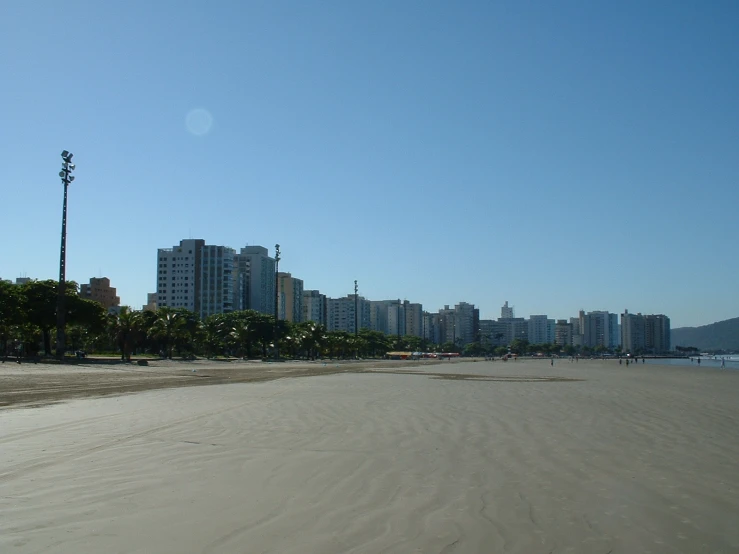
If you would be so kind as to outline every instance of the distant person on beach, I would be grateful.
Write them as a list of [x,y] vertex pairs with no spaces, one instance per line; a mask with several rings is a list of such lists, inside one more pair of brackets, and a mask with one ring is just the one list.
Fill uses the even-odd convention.
[[721,363],[721,368],[724,369],[725,367],[725,358],[722,358]]
[[697,360],[698,365],[702,364],[701,363],[701,359],[699,357]]
[[553,358],[549,361],[551,362],[551,366],[555,365],[554,364],[554,360]]

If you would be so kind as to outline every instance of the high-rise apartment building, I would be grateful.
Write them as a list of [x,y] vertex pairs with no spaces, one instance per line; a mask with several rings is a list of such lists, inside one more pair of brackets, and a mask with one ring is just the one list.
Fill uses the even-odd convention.
[[493,320],[481,319],[479,322],[479,341],[481,345],[486,346],[490,346],[494,344],[495,337],[494,336],[496,333],[496,326],[497,322]]
[[369,301],[370,319],[370,329],[391,335],[398,335],[402,336],[409,335],[423,337],[425,327],[422,304],[412,303],[406,300],[395,299],[389,300]]
[[275,315],[275,299],[276,295],[275,288],[275,259],[270,257],[266,248],[259,246],[247,246],[234,256],[234,266],[233,279],[234,297],[233,306],[234,310],[245,310],[249,309],[271,315]]
[[81,284],[79,293],[80,297],[98,302],[106,309],[114,308],[120,305],[120,299],[117,295],[116,288],[110,286],[110,280],[105,277],[100,278],[91,278],[89,284]]
[[602,346],[606,348],[613,348],[618,347],[621,341],[618,335],[619,330],[617,314],[612,314],[606,311],[594,311],[583,315],[581,314],[581,320],[583,339],[583,346],[594,348],[598,346]]
[[546,315],[531,315],[528,322],[528,341],[532,344],[550,344],[554,343],[555,322],[553,319],[549,319]]
[[[352,294],[342,298],[327,298],[327,327],[329,331],[342,331],[350,333],[355,333],[355,296]],[[363,297],[359,296],[356,300],[358,311],[357,323],[359,324],[359,330],[370,327],[370,302]]]
[[157,282],[157,307],[165,306],[177,308],[184,308],[197,313],[200,311],[199,284],[201,276],[201,250],[205,243],[203,239],[187,239],[180,241],[180,245],[169,248],[158,249],[157,255],[158,259],[157,264],[158,269]]
[[438,319],[429,321],[433,326],[438,327],[438,340],[442,343],[451,343],[458,347],[461,347],[479,340],[480,329],[479,310],[472,304],[461,302],[451,310],[447,304],[438,314]]
[[275,304],[275,260],[268,256],[267,249],[259,246],[242,248],[238,255],[234,249],[225,246],[207,245],[203,239],[185,239],[178,246],[158,250],[158,268],[156,307],[167,306],[177,308],[185,308],[196,313],[202,318],[215,314],[250,309],[273,315]]
[[625,353],[640,354],[648,353],[653,354],[665,354],[671,350],[671,339],[670,318],[664,315],[653,315],[631,314],[626,310],[621,316],[621,326],[622,348]]
[[199,298],[199,315],[202,320],[211,315],[232,312],[233,308],[234,295],[233,276],[235,250],[226,246],[204,245],[201,248],[201,263],[200,280],[196,280],[197,286],[196,294]]
[[388,300],[375,301],[369,301],[370,305],[370,330],[377,331],[388,334],[388,311],[389,307],[392,303],[398,301]]
[[[527,341],[529,340],[529,328],[528,321],[523,318],[517,318],[499,318],[497,322],[496,331],[498,345],[510,345],[514,340]],[[499,334],[504,334],[504,337],[500,337]]]
[[295,323],[302,321],[303,313],[303,290],[304,286],[302,280],[294,277],[289,273],[278,272],[278,276],[279,292],[278,301],[279,319],[289,321]]
[[649,315],[645,316],[645,345],[648,351],[654,354],[663,354],[668,353],[671,349],[671,337],[670,318],[659,313],[658,315]]
[[643,351],[646,343],[645,336],[645,320],[641,314],[632,314],[626,310],[621,316],[622,349],[626,353],[634,353]]
[[387,334],[395,336],[406,336],[406,314],[405,305],[399,300],[389,301],[387,308]]
[[554,343],[560,346],[571,346],[573,342],[572,340],[573,336],[573,324],[563,319],[561,320],[557,320],[555,326],[555,334]]
[[325,295],[320,293],[318,290],[303,290],[303,314],[302,321],[311,321],[323,325],[327,325],[327,300]]
[[406,335],[418,337],[422,338],[424,333],[423,328],[423,309],[421,303],[413,303],[405,301],[404,305],[405,309],[405,331]]
[[508,301],[505,301],[504,305],[501,308],[501,319],[513,319],[514,317],[514,312],[513,307],[509,307],[508,305]]
[[428,341],[435,344],[441,344],[444,342],[443,317],[438,313],[434,313],[424,312],[423,316],[424,320],[424,338]]

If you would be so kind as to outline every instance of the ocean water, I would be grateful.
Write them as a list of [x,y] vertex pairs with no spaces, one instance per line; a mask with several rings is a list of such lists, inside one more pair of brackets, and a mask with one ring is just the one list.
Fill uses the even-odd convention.
[[[691,359],[684,358],[664,359],[652,359],[646,358],[646,364],[671,365],[719,368],[721,367],[721,357],[705,356],[700,357],[695,357]],[[725,368],[739,370],[739,356],[735,355],[725,355]],[[696,362],[700,358],[700,366]]]

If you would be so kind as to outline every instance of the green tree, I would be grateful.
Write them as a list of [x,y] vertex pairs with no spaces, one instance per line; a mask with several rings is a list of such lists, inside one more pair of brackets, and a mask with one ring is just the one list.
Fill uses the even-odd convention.
[[364,340],[366,345],[366,349],[365,353],[367,357],[371,357],[375,358],[384,356],[391,348],[390,340],[388,336],[381,332],[367,329],[363,329],[358,333]]
[[207,358],[215,357],[219,352],[223,352],[227,339],[227,335],[231,332],[228,327],[229,321],[225,314],[214,314],[207,317],[202,323],[201,328],[202,334],[200,343]]
[[446,353],[459,353],[462,351],[461,350],[458,345],[457,345],[450,341],[446,342],[441,345],[441,352]]
[[503,346],[498,346],[500,347],[496,347],[494,351],[495,355],[499,356],[503,356],[507,354],[509,352],[508,351],[507,347]]
[[131,353],[135,345],[140,341],[144,331],[142,327],[143,320],[140,313],[133,310],[127,306],[123,306],[118,314],[113,314],[109,316],[109,331],[113,340],[121,353],[121,361],[130,361],[131,357]]
[[244,358],[248,358],[250,354],[252,344],[255,339],[255,328],[248,317],[235,317],[230,327],[229,336],[231,344],[235,345],[237,356]]
[[511,343],[510,348],[511,352],[520,355],[524,354],[528,351],[529,343],[526,339],[514,339]]
[[474,342],[466,345],[464,348],[463,352],[465,356],[477,357],[485,355],[486,350],[485,347],[478,342]]
[[26,321],[41,330],[44,352],[47,356],[52,353],[51,346],[51,337],[57,323],[56,311],[58,294],[58,283],[52,280],[38,281],[34,280],[21,285],[25,304],[23,308],[26,315]]
[[156,319],[153,324],[149,329],[149,336],[158,340],[162,346],[163,351],[167,358],[172,359],[172,353],[176,342],[185,334],[186,316],[183,310],[164,306],[158,309],[156,313]]
[[7,357],[8,351],[7,347],[9,341],[20,338],[20,332],[19,327],[25,323],[26,315],[23,309],[25,302],[21,287],[8,283],[4,281],[0,281],[0,346],[2,349],[2,356]]

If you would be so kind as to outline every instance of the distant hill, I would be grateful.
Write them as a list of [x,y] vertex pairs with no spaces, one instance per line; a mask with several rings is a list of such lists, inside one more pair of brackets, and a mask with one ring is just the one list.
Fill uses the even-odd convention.
[[671,334],[672,347],[673,349],[677,346],[693,346],[702,350],[739,350],[739,317],[699,327],[688,327],[672,329]]

